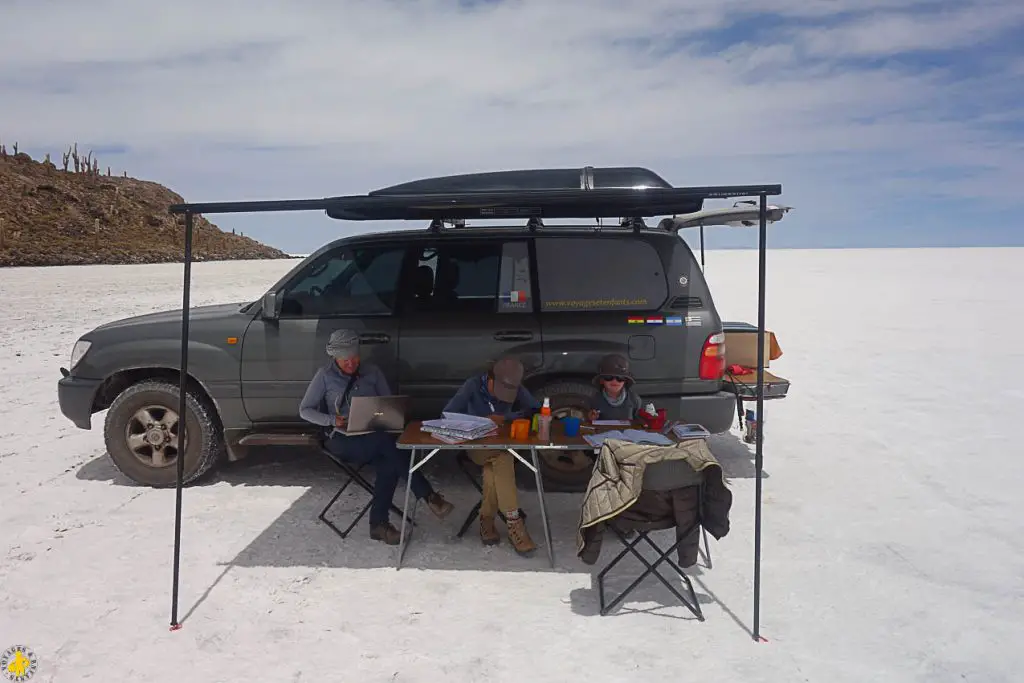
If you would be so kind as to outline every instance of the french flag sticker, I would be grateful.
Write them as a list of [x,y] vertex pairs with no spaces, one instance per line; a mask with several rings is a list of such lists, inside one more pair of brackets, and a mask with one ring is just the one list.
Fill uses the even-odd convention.
[[523,303],[527,300],[526,291],[516,290],[511,290],[507,296],[511,304],[512,303]]

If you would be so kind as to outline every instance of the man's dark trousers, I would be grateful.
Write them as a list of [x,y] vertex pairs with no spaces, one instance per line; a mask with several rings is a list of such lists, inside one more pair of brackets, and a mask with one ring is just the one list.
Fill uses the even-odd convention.
[[[335,432],[325,444],[327,451],[334,457],[348,464],[356,466],[370,464],[375,472],[374,494],[369,515],[370,527],[389,521],[389,511],[399,480],[408,473],[410,455],[397,448],[396,443],[397,437],[387,432],[375,432],[369,434],[344,436]],[[420,471],[412,474],[411,490],[418,499],[423,499],[432,493],[432,487]]]

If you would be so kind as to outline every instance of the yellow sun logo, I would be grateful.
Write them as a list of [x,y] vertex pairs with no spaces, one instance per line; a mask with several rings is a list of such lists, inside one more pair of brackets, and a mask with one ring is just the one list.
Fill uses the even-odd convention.
[[34,652],[25,646],[17,645],[6,649],[0,657],[0,670],[7,680],[19,683],[30,680],[36,672],[38,665],[38,661]]

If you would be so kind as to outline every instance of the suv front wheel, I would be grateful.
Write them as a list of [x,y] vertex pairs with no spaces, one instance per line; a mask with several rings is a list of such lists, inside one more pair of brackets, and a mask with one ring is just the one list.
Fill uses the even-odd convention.
[[[569,451],[539,450],[538,457],[545,490],[560,492],[585,492],[590,479],[595,457],[593,450],[573,450]],[[536,395],[550,398],[552,414],[555,419],[572,416],[587,420],[589,401],[595,390],[592,386],[581,382],[565,381],[548,384]]]
[[[139,382],[122,391],[112,403],[106,415],[104,433],[107,450],[115,467],[132,481],[154,487],[174,486],[177,480],[179,417],[179,387],[169,381],[154,379]],[[215,410],[203,396],[189,390],[186,395],[184,484],[198,479],[215,465],[225,449]]]

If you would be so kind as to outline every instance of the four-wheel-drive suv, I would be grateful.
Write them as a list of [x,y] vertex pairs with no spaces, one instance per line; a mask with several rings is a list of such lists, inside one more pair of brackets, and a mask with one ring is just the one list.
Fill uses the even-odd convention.
[[[543,225],[550,216],[611,214],[620,204],[575,206],[533,200],[538,192],[568,186],[567,195],[599,194],[606,185],[642,195],[644,188],[672,188],[648,169],[510,171],[417,181],[356,198],[401,204],[405,216],[435,215],[429,228],[360,235],[334,241],[305,258],[256,301],[192,308],[190,317],[185,482],[198,478],[221,458],[240,459],[251,445],[288,442],[289,437],[319,430],[299,418],[298,405],[315,370],[328,361],[324,347],[333,330],[351,327],[361,335],[363,360],[380,366],[394,392],[411,396],[410,419],[434,418],[467,377],[483,372],[488,362],[502,355],[517,355],[527,368],[526,385],[539,397],[550,397],[555,415],[583,415],[600,357],[616,351],[629,357],[640,396],[666,409],[669,418],[701,423],[714,433],[729,430],[736,412],[736,395],[724,389],[724,328],[694,254],[673,228],[647,228],[642,217],[703,208],[701,199],[660,200],[650,206],[634,201],[621,219],[608,225],[566,226]],[[57,388],[62,412],[80,428],[90,429],[92,413],[108,409],[103,431],[113,463],[132,480],[158,487],[176,482],[181,310],[139,316],[105,324],[83,335]],[[581,490],[589,479],[592,454],[581,451],[544,457],[545,485],[564,490]],[[489,217],[521,216],[517,226],[464,227],[465,215]],[[442,221],[423,199],[454,194],[462,198],[461,212],[449,210],[458,200],[435,201],[445,209]],[[334,207],[327,214],[347,218],[395,214]],[[493,200],[494,192],[523,197],[522,202]]]

